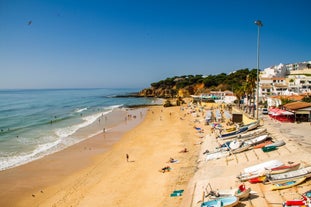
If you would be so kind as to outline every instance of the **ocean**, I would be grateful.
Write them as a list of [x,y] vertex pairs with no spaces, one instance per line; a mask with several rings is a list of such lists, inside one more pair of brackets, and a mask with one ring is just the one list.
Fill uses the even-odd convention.
[[124,108],[128,106],[139,105],[157,104],[158,100],[151,98],[139,98],[122,96],[140,90],[130,89],[39,89],[37,90],[0,90],[0,170],[4,170],[24,164],[43,157],[44,156],[61,150],[91,137],[104,131],[109,131],[110,128],[125,120],[128,111]]

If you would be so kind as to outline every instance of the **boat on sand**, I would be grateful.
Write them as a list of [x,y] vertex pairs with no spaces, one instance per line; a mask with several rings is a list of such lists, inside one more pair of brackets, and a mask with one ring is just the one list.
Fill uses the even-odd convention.
[[232,189],[223,190],[219,190],[216,192],[217,196],[222,197],[235,196],[239,198],[239,200],[241,200],[245,198],[249,197],[251,190],[251,188],[250,187],[246,188],[244,184],[240,184],[238,188]]
[[250,179],[265,175],[266,170],[284,165],[283,162],[276,160],[272,160],[252,166],[244,169],[242,173],[236,177],[241,181],[246,181]]
[[266,146],[261,148],[263,152],[270,152],[278,149],[277,148],[276,146]]
[[292,164],[280,166],[275,168],[271,168],[269,171],[269,174],[278,174],[287,172],[292,171],[299,169],[299,168],[301,164],[302,163],[292,163]]
[[311,166],[307,167],[292,171],[279,174],[271,174],[267,176],[269,182],[274,183],[283,183],[287,181],[291,181],[291,180],[304,177],[308,178],[311,177]]
[[239,203],[239,199],[235,196],[230,196],[228,197],[221,197],[208,201],[202,203],[201,206],[202,207],[231,207],[235,206]]
[[294,187],[292,186],[296,186],[302,183],[306,180],[306,177],[301,177],[301,178],[290,180],[292,181],[289,181],[282,183],[273,184],[271,188],[271,190],[279,190]]
[[[278,174],[293,171],[299,169],[299,168],[301,164],[299,163],[292,163],[292,164],[280,166],[281,167],[272,168],[266,171],[265,175],[261,176],[254,178],[250,179],[249,182],[254,184],[255,183],[263,183],[267,181],[267,177],[266,175],[271,174]],[[289,163],[291,163],[290,161]]]

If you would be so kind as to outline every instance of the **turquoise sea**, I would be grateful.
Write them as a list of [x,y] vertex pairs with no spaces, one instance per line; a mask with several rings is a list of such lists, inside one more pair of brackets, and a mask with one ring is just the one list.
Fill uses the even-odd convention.
[[47,155],[63,149],[99,133],[103,131],[103,127],[106,130],[123,121],[126,115],[124,107],[134,105],[155,104],[157,100],[150,98],[118,97],[118,95],[126,95],[130,93],[140,91],[133,89],[44,89],[40,90],[0,90],[0,171],[24,164]]

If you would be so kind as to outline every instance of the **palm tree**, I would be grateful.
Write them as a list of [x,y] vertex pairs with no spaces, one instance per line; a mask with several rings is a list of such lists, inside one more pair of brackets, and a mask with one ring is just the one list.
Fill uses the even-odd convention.
[[[254,104],[255,100],[255,92],[257,77],[256,71],[252,70],[248,75],[246,79],[246,83],[244,85],[244,89],[249,101],[249,106],[251,106],[251,101],[252,99]],[[255,111],[253,107],[253,116],[255,116]],[[258,107],[257,105],[256,107]],[[249,112],[250,114],[250,111]]]
[[245,89],[241,86],[239,86],[235,91],[235,96],[237,97],[238,101],[238,106],[240,109],[240,104],[241,100],[245,93],[244,90]]

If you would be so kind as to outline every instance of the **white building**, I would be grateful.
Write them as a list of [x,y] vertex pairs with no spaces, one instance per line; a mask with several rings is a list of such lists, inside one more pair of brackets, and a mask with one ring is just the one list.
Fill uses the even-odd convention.
[[299,63],[289,64],[280,64],[276,66],[272,66],[263,70],[260,74],[259,91],[259,101],[266,101],[268,96],[286,95],[301,94],[299,93],[311,92],[311,61]]
[[269,68],[264,69],[261,73],[261,77],[267,78],[278,77],[285,77],[287,73],[287,67],[281,63],[278,65],[269,67]]

